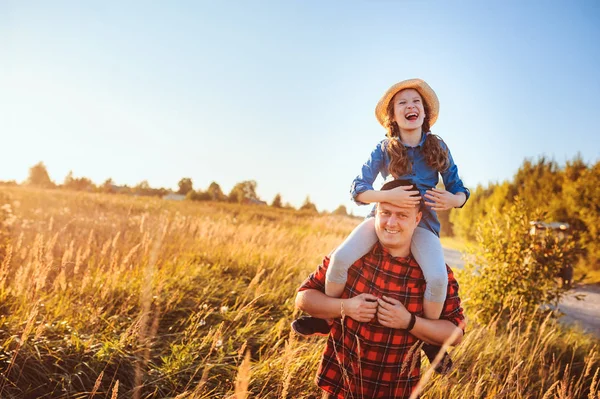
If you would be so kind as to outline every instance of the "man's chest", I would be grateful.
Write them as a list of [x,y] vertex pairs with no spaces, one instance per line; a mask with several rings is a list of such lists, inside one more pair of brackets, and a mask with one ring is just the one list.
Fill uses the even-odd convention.
[[347,289],[347,294],[349,298],[363,293],[369,293],[378,297],[387,296],[398,300],[406,306],[411,313],[418,313],[422,312],[422,307],[423,297],[425,290],[425,281],[421,270],[418,266],[390,261],[382,261],[379,259],[364,259],[361,264],[355,264],[349,271]]

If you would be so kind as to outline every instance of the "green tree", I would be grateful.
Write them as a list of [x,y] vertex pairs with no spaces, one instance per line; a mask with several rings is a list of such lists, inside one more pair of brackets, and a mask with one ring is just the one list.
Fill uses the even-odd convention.
[[29,174],[28,178],[26,182],[29,185],[39,187],[48,188],[52,188],[56,186],[51,180],[47,171],[46,167],[42,162],[38,163],[29,169]]
[[546,157],[542,156],[535,162],[526,159],[517,172],[512,182],[509,197],[513,198],[518,195],[524,203],[530,209],[540,208],[547,212],[549,217],[554,214],[554,210],[561,207],[561,201],[563,186],[563,172],[554,160],[548,160]]
[[347,210],[347,208],[343,205],[341,205],[333,211],[333,214],[336,215],[346,216],[348,215]]
[[70,190],[81,191],[93,191],[95,188],[95,186],[91,179],[83,177],[79,178],[74,177],[72,171],[69,172],[65,178],[62,187]]
[[223,193],[221,188],[220,185],[213,181],[209,186],[206,192],[209,196],[211,201],[225,201],[227,200],[227,196]]
[[272,202],[271,206],[277,208],[282,208],[282,199],[280,194],[278,193],[277,193],[274,198]]
[[213,200],[211,196],[208,192],[204,192],[200,190],[197,191],[191,190],[186,194],[186,198],[187,200],[200,201],[208,201]]
[[311,202],[309,196],[307,196],[303,204],[299,209],[299,210],[311,212],[318,213],[318,211],[316,205]]
[[457,209],[451,209],[449,219],[452,224],[452,231],[455,236],[471,241],[476,240],[476,231],[475,226],[481,221],[486,218],[487,214],[493,209],[500,210],[504,209],[512,200],[511,192],[512,186],[507,182],[500,184],[493,183],[485,188],[479,184],[476,189],[471,191],[471,196],[463,208]]
[[18,183],[14,180],[10,180],[6,181],[0,181],[0,186],[18,186]]
[[580,256],[580,265],[584,270],[593,269],[600,269],[600,234],[598,230],[600,225],[600,195],[599,190],[600,170],[597,162],[592,166],[588,166],[578,154],[573,160],[567,161],[565,166],[561,168],[552,160],[542,157],[535,161],[525,159],[512,180],[499,184],[493,183],[484,188],[479,186],[472,193],[471,197],[463,209],[453,209],[450,214],[454,232],[457,236],[472,241],[476,239],[474,226],[480,221],[486,219],[492,209],[502,212],[507,210],[512,204],[515,197],[519,196],[523,205],[530,210],[538,208],[543,211],[547,222],[555,221],[566,222],[570,224],[569,239],[576,243]]
[[600,161],[597,161],[592,167],[581,170],[577,180],[573,182],[565,183],[564,194],[562,201],[565,207],[566,215],[565,220],[570,223],[574,239],[583,250],[583,254],[587,259],[587,268],[600,269]]
[[186,195],[189,192],[193,190],[193,183],[191,178],[182,178],[178,183],[179,191],[178,189],[178,194]]
[[102,192],[109,193],[113,193],[115,192],[113,188],[114,184],[114,182],[112,178],[107,178],[109,179],[106,179],[100,188]]
[[228,197],[230,202],[234,202],[241,203],[248,199],[249,200],[260,201],[256,193],[257,182],[253,180],[250,181],[243,181],[236,184],[232,189]]
[[584,162],[582,157],[579,152],[572,160],[567,161],[564,170],[564,180],[567,181],[574,182],[578,180],[588,169],[588,165]]
[[152,189],[149,184],[148,180],[143,180],[143,181],[139,183],[134,187],[133,188],[133,192],[135,195],[148,196],[152,194]]
[[67,186],[73,182],[74,178],[72,170],[70,170],[65,178],[63,182],[63,186]]
[[551,235],[542,238],[530,234],[530,220],[543,220],[543,215],[538,211],[531,212],[525,204],[517,197],[512,205],[502,212],[494,208],[489,212],[488,216],[477,225],[477,247],[472,250],[472,256],[465,266],[464,270],[458,272],[465,298],[469,298],[469,305],[475,309],[472,313],[479,321],[486,323],[496,316],[508,318],[513,310],[518,307],[522,312],[533,313],[543,304],[557,303],[565,290],[560,285],[556,277],[565,263],[571,259],[573,250],[573,242],[561,241]]

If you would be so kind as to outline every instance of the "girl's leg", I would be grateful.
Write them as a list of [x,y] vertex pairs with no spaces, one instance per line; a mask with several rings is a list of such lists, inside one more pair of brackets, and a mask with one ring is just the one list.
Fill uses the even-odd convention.
[[370,217],[357,226],[346,239],[332,254],[326,275],[325,293],[329,296],[335,297],[339,297],[342,293],[346,283],[348,270],[353,263],[367,253],[377,241],[374,218]]
[[[339,297],[343,292],[346,282],[348,270],[353,263],[367,253],[377,241],[375,230],[374,218],[368,218],[359,225],[353,231],[339,247],[332,253],[326,276],[325,293],[330,296]],[[330,329],[327,324],[333,322],[330,320],[323,320],[313,317],[305,316],[294,321],[291,325],[293,330],[300,335],[304,336],[319,335],[326,335]]]
[[424,297],[424,312],[426,318],[433,319],[438,319],[441,314],[447,293],[448,277],[441,243],[438,237],[428,229],[417,227],[413,235],[411,246],[411,251],[423,272],[427,285]]
[[[422,269],[427,285],[424,297],[424,312],[426,318],[433,319],[439,319],[447,293],[448,278],[441,243],[438,237],[432,232],[421,227],[417,227],[414,232],[411,247],[412,253]],[[441,363],[436,366],[435,371],[441,374],[446,374],[451,370],[453,362],[447,352],[445,353]],[[442,347],[429,344],[424,344],[423,349],[430,362],[432,363]]]

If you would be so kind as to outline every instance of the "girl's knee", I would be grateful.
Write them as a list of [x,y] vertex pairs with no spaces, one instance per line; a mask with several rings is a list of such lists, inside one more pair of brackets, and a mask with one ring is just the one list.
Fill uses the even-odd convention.
[[448,278],[447,273],[433,273],[429,275],[424,276],[428,287],[433,287],[446,289],[448,284]]
[[428,286],[425,292],[424,297],[427,301],[438,303],[444,303],[447,295],[446,291],[442,289],[439,287],[430,287]]
[[444,302],[447,295],[448,278],[446,274],[442,275],[439,274],[432,276],[428,279],[426,277],[426,284],[425,299],[434,302],[440,303]]

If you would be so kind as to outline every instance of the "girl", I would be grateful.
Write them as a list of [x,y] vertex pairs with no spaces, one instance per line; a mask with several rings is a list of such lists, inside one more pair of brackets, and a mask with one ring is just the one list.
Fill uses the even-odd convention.
[[[412,238],[411,249],[412,254],[421,267],[427,285],[424,300],[424,313],[426,318],[435,319],[440,317],[447,290],[447,274],[441,243],[439,239],[440,223],[435,212],[463,206],[470,194],[458,176],[458,170],[446,145],[440,137],[431,133],[429,128],[438,120],[439,102],[435,93],[427,83],[420,79],[409,79],[391,86],[377,104],[375,113],[378,120],[387,130],[386,138],[378,144],[352,184],[351,193],[354,200],[359,204],[386,202],[403,207],[414,207],[424,198],[423,217]],[[343,292],[349,267],[369,251],[377,241],[372,212],[332,254],[327,273],[325,290],[327,295],[337,297]],[[415,183],[411,190],[401,187],[387,191],[375,191],[372,185],[379,173],[385,178],[407,179]],[[313,323],[303,318],[294,329],[306,332],[312,331],[326,333],[324,324]],[[436,189],[441,174],[445,189]]]
[[[379,202],[386,202],[405,207],[415,206],[425,196],[425,204],[422,220],[413,236],[411,251],[422,269],[427,285],[424,301],[424,311],[426,318],[439,319],[447,288],[447,276],[442,247],[439,238],[440,224],[435,212],[463,206],[470,194],[458,176],[457,168],[446,145],[439,137],[430,133],[430,128],[437,120],[439,104],[436,94],[424,80],[410,79],[392,86],[383,96],[376,107],[376,118],[387,130],[387,138],[378,144],[352,185],[351,191],[353,199],[360,204]],[[341,246],[333,252],[327,274],[326,293],[330,296],[340,297],[344,287],[348,268],[377,242],[374,227],[373,211],[365,221],[354,230]],[[384,179],[389,177],[406,179],[415,183],[413,190],[408,191],[402,187],[383,192],[374,190],[372,184],[379,173]],[[442,175],[445,190],[435,188],[439,180],[438,173]]]

